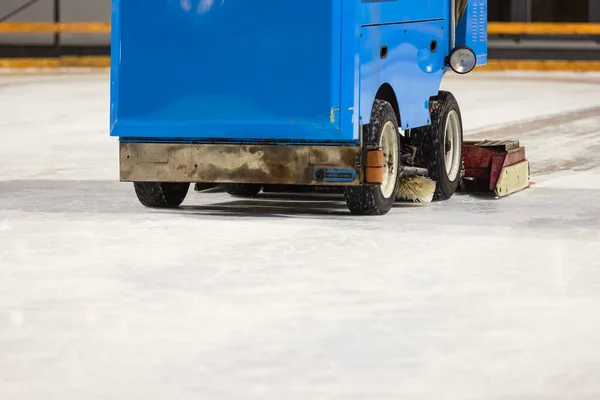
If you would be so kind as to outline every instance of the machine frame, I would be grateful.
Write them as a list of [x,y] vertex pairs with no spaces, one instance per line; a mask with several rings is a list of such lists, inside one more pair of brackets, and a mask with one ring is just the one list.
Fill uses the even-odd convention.
[[[447,72],[467,73],[477,66],[487,64],[487,0],[435,0],[407,2],[372,0],[331,0],[331,26],[319,27],[329,41],[329,53],[321,51],[315,59],[304,60],[305,65],[291,65],[301,71],[320,61],[329,62],[330,75],[323,81],[328,88],[315,91],[317,103],[331,105],[308,122],[294,120],[291,109],[303,118],[314,114],[306,99],[294,98],[294,89],[281,102],[290,101],[290,108],[278,107],[269,96],[280,91],[273,85],[249,94],[239,89],[227,89],[228,81],[222,82],[222,94],[250,96],[255,105],[270,104],[269,114],[257,107],[257,113],[236,119],[197,117],[194,110],[209,109],[216,96],[198,100],[175,93],[171,87],[156,85],[161,90],[151,91],[146,85],[156,80],[156,73],[140,71],[142,64],[150,71],[170,66],[131,45],[142,40],[125,1],[113,0],[111,87],[111,135],[119,138],[120,181],[135,183],[138,196],[144,205],[154,207],[179,206],[187,192],[168,201],[164,195],[172,188],[183,188],[189,183],[228,184],[238,188],[237,194],[252,195],[266,185],[321,185],[345,187],[354,193],[346,196],[349,207],[355,214],[385,214],[390,210],[394,196],[380,196],[387,179],[397,180],[407,174],[428,174],[440,183],[440,173],[430,169],[443,161],[443,151],[424,150],[432,142],[443,141],[442,147],[462,148],[462,121],[458,105],[453,97],[439,91],[442,79]],[[189,20],[189,32],[201,33],[219,18],[210,16],[210,11]],[[451,197],[461,176],[447,177],[451,185],[436,192],[441,200]],[[457,116],[455,142],[449,144],[447,115]],[[244,38],[234,29],[223,43],[242,43],[233,50],[243,48]],[[319,89],[319,82],[300,81],[296,93],[301,93],[303,84]],[[378,203],[370,207],[352,207],[351,202]],[[262,73],[250,66],[246,72],[251,77]],[[184,59],[188,62],[199,62],[193,52]],[[203,51],[185,47],[185,41],[177,51]],[[217,60],[209,58],[210,70],[215,70]],[[275,5],[275,0],[262,0],[263,6]],[[274,81],[287,79],[278,71]],[[287,34],[283,25],[277,25],[281,35]],[[159,99],[161,95],[166,99],[174,99],[171,105]],[[157,15],[143,15],[139,18],[149,20]],[[235,7],[235,0],[220,4]],[[206,41],[207,51],[215,49]],[[452,105],[447,111],[442,101]],[[165,79],[177,82],[174,75]],[[216,89],[206,83],[207,91]],[[292,57],[292,51],[281,56]]]

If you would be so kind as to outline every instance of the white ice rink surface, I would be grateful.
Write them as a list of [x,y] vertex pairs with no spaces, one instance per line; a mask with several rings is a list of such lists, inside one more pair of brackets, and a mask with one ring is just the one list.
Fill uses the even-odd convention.
[[189,195],[181,210],[161,212],[141,208],[129,183],[118,183],[117,140],[108,136],[108,78],[106,74],[0,75],[0,399],[107,399],[306,400],[311,399],[442,400],[596,400],[600,398],[600,75],[480,73],[465,77],[448,77],[443,86],[455,93],[463,109],[465,127],[470,137],[520,139],[527,147],[536,186],[501,201],[458,195],[449,201],[422,206],[398,205],[388,216],[373,218],[351,217],[340,199],[297,196],[283,200],[264,195],[260,200],[237,200],[220,193]]

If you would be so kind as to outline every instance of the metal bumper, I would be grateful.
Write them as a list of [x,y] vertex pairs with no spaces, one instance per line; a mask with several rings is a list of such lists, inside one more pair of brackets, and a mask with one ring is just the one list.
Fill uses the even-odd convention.
[[219,183],[230,183],[338,185],[359,185],[361,180],[360,170],[357,166],[360,162],[360,146],[266,145],[218,144],[120,143],[120,181]]

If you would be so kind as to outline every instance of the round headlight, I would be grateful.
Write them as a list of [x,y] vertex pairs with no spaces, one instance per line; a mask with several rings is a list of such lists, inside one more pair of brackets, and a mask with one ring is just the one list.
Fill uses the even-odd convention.
[[475,53],[471,48],[467,47],[458,47],[453,50],[450,55],[449,60],[449,64],[453,71],[459,74],[466,74],[472,71],[475,67],[477,62]]

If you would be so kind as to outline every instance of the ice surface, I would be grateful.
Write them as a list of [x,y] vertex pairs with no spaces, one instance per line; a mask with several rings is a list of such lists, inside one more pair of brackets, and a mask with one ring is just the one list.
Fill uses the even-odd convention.
[[255,399],[268,400],[343,399],[559,399],[596,400],[600,391],[600,201],[600,118],[599,75],[478,73],[465,77],[449,77],[444,83],[460,100],[469,137],[516,138],[527,144],[536,186],[503,200],[462,196],[426,206],[398,205],[388,216],[376,218],[351,217],[338,197],[291,196],[283,199],[267,194],[257,201],[233,199],[223,193],[190,193],[181,210],[157,212],[140,207],[129,184],[117,182],[117,142],[108,136],[108,79],[104,74],[0,75],[0,399]]

